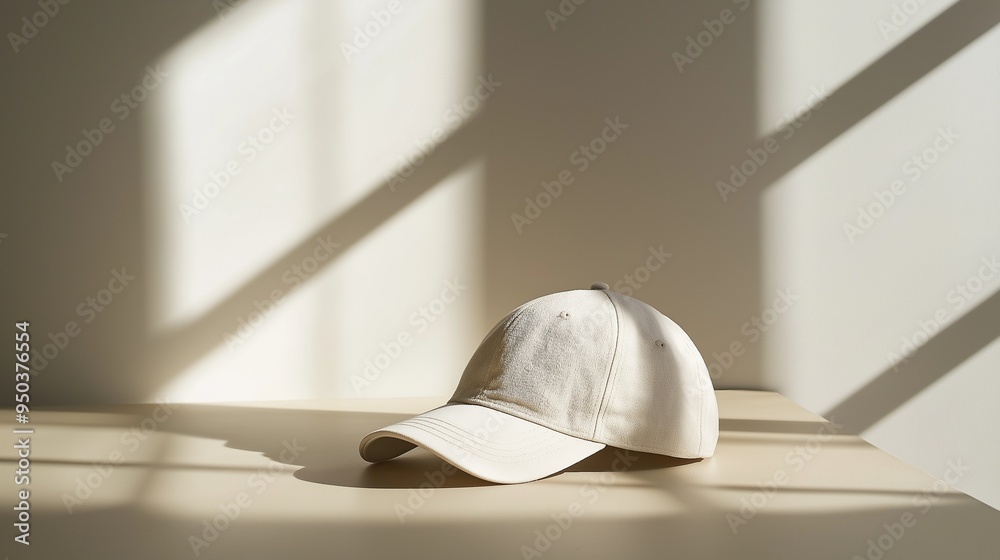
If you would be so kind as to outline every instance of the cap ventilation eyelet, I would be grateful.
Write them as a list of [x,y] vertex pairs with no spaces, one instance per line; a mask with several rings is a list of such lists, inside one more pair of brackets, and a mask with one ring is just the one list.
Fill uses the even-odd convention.
[[666,344],[662,339],[658,339],[654,341],[655,345],[660,348],[666,348]]
[[567,311],[562,311],[559,315],[560,318],[566,319],[570,318],[570,313]]

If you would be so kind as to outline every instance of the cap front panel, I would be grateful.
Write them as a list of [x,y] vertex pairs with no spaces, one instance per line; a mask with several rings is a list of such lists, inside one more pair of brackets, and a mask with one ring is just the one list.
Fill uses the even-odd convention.
[[617,322],[614,308],[603,291],[577,290],[548,295],[529,302],[510,314],[490,332],[470,361],[451,401],[488,406],[574,436],[588,439],[593,437],[597,413],[607,382],[609,369],[617,339]]

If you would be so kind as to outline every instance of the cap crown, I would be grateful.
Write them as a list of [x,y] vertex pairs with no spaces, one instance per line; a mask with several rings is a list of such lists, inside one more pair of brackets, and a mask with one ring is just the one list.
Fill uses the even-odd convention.
[[566,434],[620,448],[680,457],[711,457],[718,439],[718,408],[706,363],[690,338],[676,323],[641,301],[609,290],[577,290],[542,296],[515,309],[491,330],[468,363],[451,402],[481,405],[516,416]]

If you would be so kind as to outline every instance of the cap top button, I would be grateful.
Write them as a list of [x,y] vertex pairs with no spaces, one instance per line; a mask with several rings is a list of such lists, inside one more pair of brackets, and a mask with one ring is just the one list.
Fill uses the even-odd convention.
[[593,284],[592,283],[591,289],[594,290],[609,290],[609,285],[603,282],[598,282]]

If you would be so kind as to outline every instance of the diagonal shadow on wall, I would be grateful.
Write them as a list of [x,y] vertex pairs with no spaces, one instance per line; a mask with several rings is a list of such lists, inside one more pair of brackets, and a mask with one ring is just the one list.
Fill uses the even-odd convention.
[[389,178],[371,189],[366,196],[304,237],[301,241],[194,321],[152,341],[150,366],[140,381],[142,387],[161,386],[182,370],[222,343],[222,335],[231,330],[237,318],[254,310],[249,302],[265,298],[275,288],[288,288],[281,278],[285,272],[312,255],[320,238],[338,244],[337,253],[319,264],[320,268],[328,266],[366,236],[482,152],[482,142],[476,141],[481,135],[485,116],[479,116],[468,121],[441,142],[404,182],[391,187]]
[[861,433],[898,408],[992,342],[1000,337],[1000,292],[996,292],[972,310],[939,332],[910,356],[896,365],[888,368],[840,403],[830,409],[824,416],[835,420],[854,433]]
[[1000,3],[975,0],[960,0],[925,25],[829,95],[823,104],[796,133],[794,139],[781,145],[781,152],[771,159],[742,189],[753,189],[755,185],[766,188],[871,114],[1000,23]]
[[[960,0],[939,15],[832,93],[790,142],[781,145],[781,152],[743,188],[768,187],[841,135],[1000,23],[1000,3]],[[983,302],[976,308],[936,335],[909,361],[895,368],[888,368],[844,401],[829,409],[825,417],[835,418],[857,434],[870,427],[1000,336],[1000,292]]]

